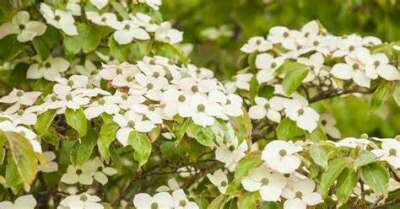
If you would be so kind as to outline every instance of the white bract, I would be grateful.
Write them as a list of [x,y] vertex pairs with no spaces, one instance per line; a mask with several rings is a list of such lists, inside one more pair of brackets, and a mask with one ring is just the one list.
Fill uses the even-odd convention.
[[95,195],[91,195],[87,193],[81,193],[83,194],[76,195],[72,195],[67,197],[60,202],[60,204],[57,209],[64,209],[68,208],[79,209],[104,209],[103,205],[100,203],[101,199],[97,196]]
[[44,3],[40,3],[40,11],[45,19],[46,19],[47,23],[61,30],[66,34],[71,36],[79,34],[78,33],[78,31],[76,25],[75,27],[75,22],[74,17],[73,17],[71,12],[58,9],[54,9],[48,5]]
[[288,174],[292,173],[299,167],[301,163],[301,159],[297,154],[302,151],[302,147],[294,144],[290,142],[278,140],[275,140],[266,145],[262,153],[262,158],[267,166],[273,170],[284,174]]
[[313,206],[319,204],[323,202],[322,198],[320,194],[316,192],[314,192],[316,186],[314,182],[315,181],[313,181],[309,179],[297,179],[289,181],[288,185],[284,190],[282,194],[282,195],[286,200],[284,204],[284,209],[305,209],[309,206]]
[[0,202],[0,209],[33,209],[36,207],[37,203],[37,202],[33,196],[31,195],[25,195],[17,198],[14,203],[7,201]]
[[138,209],[152,209],[156,208],[161,209],[169,209],[173,207],[174,203],[173,197],[168,193],[166,192],[161,192],[154,195],[155,196],[150,196],[150,195],[146,193],[142,193],[136,194],[133,200],[133,202],[134,206]]
[[254,192],[259,191],[262,201],[279,201],[283,190],[287,183],[286,179],[282,174],[273,172],[267,169],[263,166],[254,169],[250,171],[248,175],[241,180],[241,183],[244,189],[249,192]]
[[209,179],[212,184],[216,186],[220,193],[224,194],[226,192],[228,185],[228,179],[226,174],[223,170],[219,169],[220,170],[216,170],[214,173],[210,174],[207,174],[207,178]]
[[20,42],[25,42],[32,41],[35,37],[43,35],[45,33],[47,26],[43,23],[38,21],[34,21],[30,20],[30,16],[28,12],[26,11],[20,11],[15,15],[11,21],[0,25],[0,39],[1,39],[6,36],[12,34],[17,34],[17,40]]
[[63,58],[59,57],[49,57],[44,61],[35,63],[31,65],[28,69],[27,74],[27,78],[30,79],[37,79],[44,78],[50,81],[54,81],[59,78],[61,77],[61,73],[65,72],[70,66],[69,62]]

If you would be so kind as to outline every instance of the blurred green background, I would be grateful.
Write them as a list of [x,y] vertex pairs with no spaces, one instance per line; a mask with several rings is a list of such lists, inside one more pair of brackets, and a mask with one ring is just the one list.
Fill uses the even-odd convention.
[[[310,20],[318,19],[332,34],[340,34],[357,33],[365,35],[374,35],[385,41],[396,41],[400,39],[400,2],[396,0],[163,0],[162,13],[165,19],[171,19],[175,21],[175,26],[184,31],[185,41],[195,45],[191,58],[196,64],[208,66],[222,73],[216,74],[220,77],[228,78],[236,71],[235,64],[240,54],[238,50],[250,36],[265,36],[271,26],[282,25],[297,29]],[[204,32],[211,28],[220,29],[221,25],[231,32],[228,36],[221,35],[215,39],[208,38]]]
[[[195,64],[208,67],[214,70],[220,79],[228,79],[240,69],[236,64],[242,55],[238,49],[252,36],[265,36],[271,26],[282,25],[296,29],[309,21],[317,19],[332,33],[338,35],[353,33],[376,36],[387,42],[400,41],[400,2],[396,0],[163,0],[162,13],[165,19],[173,20],[175,26],[184,32],[184,40],[188,43],[193,43],[194,48],[191,54],[191,59]],[[358,136],[363,133],[384,137],[392,137],[400,133],[400,113],[399,108],[392,100],[377,110],[370,108],[367,100],[353,97],[344,99],[338,98],[317,105],[319,110],[331,112],[337,120],[337,125],[344,136]]]

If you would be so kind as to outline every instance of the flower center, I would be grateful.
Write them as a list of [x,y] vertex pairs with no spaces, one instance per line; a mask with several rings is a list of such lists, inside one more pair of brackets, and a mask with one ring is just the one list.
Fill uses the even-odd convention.
[[267,186],[269,183],[269,179],[267,178],[263,178],[261,181],[261,183],[265,186]]
[[396,149],[392,148],[389,150],[389,156],[396,156],[397,154],[397,153]]
[[82,174],[82,170],[81,169],[77,169],[76,172],[77,176],[78,175]]
[[122,74],[122,69],[118,68],[116,71],[117,76],[118,75]]
[[73,98],[71,94],[67,94],[69,95],[66,95],[66,100],[68,101],[72,101]]
[[287,155],[287,151],[285,149],[281,149],[279,152],[279,154],[282,158],[283,157]]
[[130,25],[128,24],[127,23],[124,27],[125,30],[129,30],[130,29]]
[[224,187],[227,186],[227,182],[226,181],[222,181],[220,184],[220,186]]
[[231,152],[235,150],[235,146],[234,145],[230,145],[232,146],[229,146],[229,149]]
[[186,99],[184,95],[180,95],[178,98],[179,103],[180,102],[184,102]]
[[179,204],[181,207],[185,207],[187,203],[186,202],[185,200],[181,200],[179,203]]
[[304,110],[303,109],[299,109],[297,113],[298,113],[299,117],[300,116],[304,114]]
[[62,18],[61,17],[60,15],[55,15],[54,20],[58,21]]
[[128,122],[128,127],[133,128],[135,127],[135,122],[131,120]]
[[24,93],[22,91],[18,91],[16,94],[17,97],[22,97]]
[[160,74],[159,72],[154,72],[153,75],[154,78],[159,78]]
[[198,105],[197,108],[198,112],[204,112],[205,110],[205,106],[202,104]]
[[374,66],[377,67],[381,64],[380,63],[377,59],[375,62],[374,60]]
[[194,93],[198,92],[198,87],[195,85],[191,87],[191,91]]
[[350,46],[349,49],[349,51],[354,51],[355,49],[355,47],[354,46]]
[[86,199],[88,199],[86,195],[81,195],[80,198],[81,201],[84,202],[88,200]]
[[306,38],[309,36],[309,32],[306,32],[304,35],[305,39]]
[[152,83],[148,83],[146,86],[147,89],[150,90],[153,88],[153,84]]
[[301,192],[297,191],[295,194],[295,198],[297,198],[301,199],[303,195],[302,194]]
[[314,46],[318,46],[319,44],[319,42],[318,41],[314,41],[313,44]]
[[327,123],[327,121],[323,119],[322,121],[321,119],[321,123],[324,127]]
[[270,68],[274,68],[278,65],[274,62],[272,62],[270,66],[272,67]]
[[67,85],[71,87],[75,84],[74,83],[72,80],[68,80]]
[[256,45],[260,45],[262,42],[262,41],[258,39],[256,42]]
[[359,65],[356,63],[351,66],[355,69],[359,69]]
[[51,68],[51,63],[47,62],[43,65],[47,68]]
[[98,104],[100,105],[104,105],[105,104],[105,100],[102,98],[98,100]]
[[107,18],[106,17],[102,17],[101,20],[102,22],[106,22]]
[[129,82],[133,81],[133,76],[129,76],[125,79]]
[[24,24],[20,24],[18,27],[20,30],[24,30],[26,28]]
[[284,32],[283,35],[284,39],[285,38],[289,37],[289,33],[288,32]]
[[151,205],[151,209],[158,209],[159,207],[158,203],[152,203]]

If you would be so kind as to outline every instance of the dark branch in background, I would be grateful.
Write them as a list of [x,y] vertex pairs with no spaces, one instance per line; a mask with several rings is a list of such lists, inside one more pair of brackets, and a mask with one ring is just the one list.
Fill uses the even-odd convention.
[[322,92],[308,99],[309,103],[313,103],[339,96],[355,93],[368,94],[370,94],[374,92],[376,88],[366,89],[355,88],[357,87],[353,88],[347,89],[331,89],[327,91]]

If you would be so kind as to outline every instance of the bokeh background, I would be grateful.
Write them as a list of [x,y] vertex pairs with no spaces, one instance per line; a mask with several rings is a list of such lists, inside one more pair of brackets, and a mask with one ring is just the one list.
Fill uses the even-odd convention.
[[[220,79],[228,79],[240,69],[237,64],[242,55],[238,49],[252,36],[265,36],[271,26],[282,25],[297,29],[307,22],[315,19],[320,21],[332,34],[341,35],[353,33],[376,36],[387,42],[400,41],[400,1],[394,0],[163,0],[162,13],[165,19],[170,19],[174,21],[175,26],[184,32],[184,41],[192,44],[193,48],[190,57],[195,64],[210,67]],[[358,136],[364,133],[384,137],[390,137],[400,134],[400,108],[390,99],[387,104],[376,110],[369,107],[368,100],[355,97],[333,99],[331,102],[323,102],[316,105],[319,110],[333,113],[337,120],[337,125],[344,136]]]

